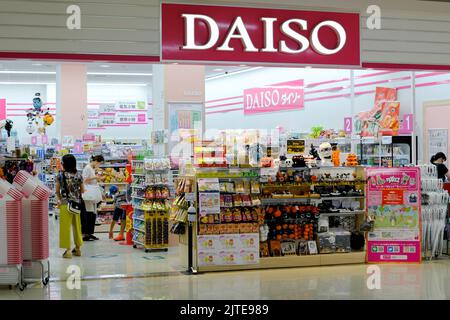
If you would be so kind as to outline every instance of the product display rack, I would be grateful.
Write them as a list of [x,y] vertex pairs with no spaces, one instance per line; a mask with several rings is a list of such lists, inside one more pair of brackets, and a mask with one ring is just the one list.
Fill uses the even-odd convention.
[[[199,272],[290,267],[360,263],[365,263],[365,246],[357,250],[350,249],[350,236],[352,231],[358,231],[365,215],[365,175],[363,167],[352,167],[281,168],[195,168],[194,183],[197,187],[197,206],[198,220],[195,228],[194,253],[196,268]],[[201,199],[202,187],[198,185],[205,178],[217,178],[221,197],[234,193],[222,188],[222,183],[241,181],[258,181],[259,194],[252,206],[247,207],[240,205],[241,215],[236,222],[228,218],[228,223],[242,225],[243,209],[255,208],[257,213],[256,229],[244,229],[245,232],[256,232],[260,241],[258,262],[249,264],[203,265],[204,255],[198,256],[205,247],[204,235],[208,239],[211,233],[227,234],[228,230],[223,230],[224,215],[221,198],[221,213],[219,219],[208,214],[206,219],[201,213]],[[327,220],[327,232],[319,232],[319,220]],[[299,181],[301,177],[289,176],[292,181],[282,179],[287,172],[297,173],[305,180]],[[330,238],[337,239],[339,245],[328,247]],[[308,252],[308,241],[314,243],[311,253]],[[299,252],[300,243],[306,247],[305,251]],[[250,218],[249,226],[255,221]],[[273,215],[276,209],[281,210]]]
[[96,232],[104,233],[109,232],[109,226],[112,222],[112,218],[115,207],[112,198],[107,197],[110,187],[113,185],[117,186],[120,192],[126,192],[129,184],[127,181],[127,174],[126,170],[128,163],[128,159],[122,158],[106,158],[104,164],[99,167],[106,180],[98,183],[103,190],[106,200],[101,203],[97,210]]
[[142,160],[132,160],[132,182],[131,186],[132,192],[131,196],[134,211],[133,216],[133,248],[144,247],[145,252],[160,250],[167,251],[169,243],[169,200],[170,196],[169,185],[169,179],[170,161],[167,159],[146,159]]
[[444,240],[444,232],[446,224],[448,221],[448,211],[449,195],[447,191],[443,189],[443,184],[442,180],[437,178],[437,167],[434,165],[420,165],[421,176],[422,206],[421,211],[422,219],[422,257],[429,260],[440,257],[446,250],[448,253],[448,241]]

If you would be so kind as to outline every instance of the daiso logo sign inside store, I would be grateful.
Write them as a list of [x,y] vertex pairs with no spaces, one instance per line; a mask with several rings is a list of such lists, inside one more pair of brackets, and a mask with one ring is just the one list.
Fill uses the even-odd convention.
[[162,4],[162,60],[167,61],[201,61],[206,63],[223,62],[233,62],[242,63],[246,62],[270,64],[296,64],[350,66],[360,66],[360,46],[359,13],[346,13],[286,10],[234,7],[193,5]]

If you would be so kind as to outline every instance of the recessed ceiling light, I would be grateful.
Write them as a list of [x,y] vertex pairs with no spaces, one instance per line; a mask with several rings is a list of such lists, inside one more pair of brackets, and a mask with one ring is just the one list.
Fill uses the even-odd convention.
[[242,64],[238,66],[242,67],[246,67],[248,65]]
[[305,66],[305,69],[311,69],[313,67],[309,66]]
[[101,64],[103,65],[100,65],[100,67],[105,68],[109,68],[110,66],[105,64]]
[[34,63],[31,65],[36,66],[42,66],[42,64],[40,63]]
[[179,65],[178,64],[177,62],[175,62],[171,64],[175,65]]
[[214,69],[213,70],[213,71],[220,72],[220,71],[224,71],[224,69],[218,68]]

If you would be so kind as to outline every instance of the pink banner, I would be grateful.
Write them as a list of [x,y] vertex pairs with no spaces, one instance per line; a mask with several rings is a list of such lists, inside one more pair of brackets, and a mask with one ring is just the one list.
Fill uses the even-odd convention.
[[421,262],[421,200],[420,177],[420,169],[415,167],[407,168],[368,168],[366,172],[368,181],[367,192],[367,212],[374,222],[374,229],[368,233],[367,254],[367,261],[372,263],[387,262]]
[[46,135],[42,135],[41,139],[42,137],[42,144],[46,145],[47,143],[48,145],[48,136]]
[[303,80],[300,80],[301,85],[298,87],[283,87],[279,86],[275,87],[265,87],[248,89],[244,90],[244,115],[250,115],[260,113],[294,110],[300,110],[304,108],[304,95]]
[[0,99],[0,120],[5,120],[6,118],[6,99]]
[[31,139],[31,145],[36,146],[37,144],[37,136],[32,136]]

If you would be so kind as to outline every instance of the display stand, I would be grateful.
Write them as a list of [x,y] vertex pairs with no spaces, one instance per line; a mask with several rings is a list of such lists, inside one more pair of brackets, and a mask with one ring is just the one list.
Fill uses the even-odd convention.
[[21,200],[23,196],[19,191],[6,181],[0,179],[0,193],[2,196],[0,200],[0,243],[3,248],[0,252],[0,285],[17,285],[21,291],[25,289],[26,285],[23,274],[22,225],[22,209]]
[[447,220],[447,216],[449,199],[449,194],[443,187],[443,181],[437,178],[437,167],[434,165],[419,165],[421,172],[422,208],[421,214],[422,216],[422,257],[429,260],[441,256],[444,250],[448,246],[444,246],[444,231]]
[[160,250],[167,251],[169,243],[168,238],[169,226],[168,228],[170,206],[167,202],[170,196],[169,185],[169,177],[170,163],[169,159],[147,159],[143,160],[132,160],[133,177],[132,190],[132,202],[134,211],[133,220],[133,248],[143,247],[146,252]]
[[[194,241],[193,245],[194,269],[200,272],[326,265],[364,263],[366,254],[364,246],[358,250],[351,250],[350,245],[350,232],[359,230],[365,214],[365,180],[363,167],[272,168],[241,168],[237,167],[221,168],[202,168],[196,167],[194,177],[194,185],[196,186],[197,220],[194,224]],[[327,220],[327,230],[319,230],[319,220]]]
[[50,276],[49,245],[48,218],[48,200],[52,192],[40,181],[25,171],[19,171],[14,180],[14,186],[25,196],[22,200],[22,226],[24,278],[30,282],[34,279],[40,278],[43,284],[47,286]]
[[[108,193],[110,187],[114,185],[118,187],[120,192],[126,192],[128,186],[126,168],[129,160],[125,158],[111,158],[105,159],[105,163],[100,168],[102,169],[105,180],[98,184],[104,189],[104,194]],[[106,198],[106,200],[101,203],[97,210],[96,232],[101,233],[105,233],[109,232],[109,227],[111,223],[114,210],[113,198]]]

